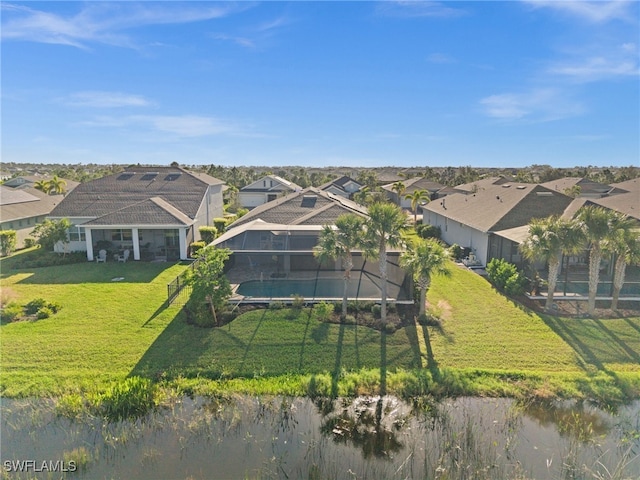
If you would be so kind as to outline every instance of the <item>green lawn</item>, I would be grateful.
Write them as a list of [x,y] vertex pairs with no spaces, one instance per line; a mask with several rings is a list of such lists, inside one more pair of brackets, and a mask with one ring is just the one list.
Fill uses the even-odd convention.
[[341,372],[365,369],[380,369],[388,373],[419,368],[430,350],[439,368],[451,370],[525,371],[533,375],[560,374],[587,377],[599,371],[608,375],[618,373],[640,378],[640,318],[613,320],[577,320],[542,316],[522,308],[497,293],[480,276],[454,266],[451,278],[435,278],[428,299],[441,310],[445,319],[441,329],[408,327],[386,336],[363,326],[325,324],[319,321],[306,309],[296,316],[289,310],[256,310],[243,315],[222,328],[202,329],[185,324],[179,306],[164,307],[166,284],[187,267],[179,265],[134,262],[100,264],[90,263],[16,271],[7,268],[10,259],[0,262],[2,298],[13,298],[23,303],[39,297],[62,304],[62,311],[47,320],[6,324],[1,327],[2,342],[0,387],[3,395],[47,395],[75,389],[89,389],[134,374],[153,378],[202,377],[214,378],[257,377],[326,373],[334,378]]

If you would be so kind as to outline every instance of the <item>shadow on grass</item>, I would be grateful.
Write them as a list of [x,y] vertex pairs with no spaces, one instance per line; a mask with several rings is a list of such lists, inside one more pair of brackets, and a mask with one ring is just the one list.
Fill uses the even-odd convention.
[[607,333],[610,338],[636,363],[640,364],[640,355],[631,348],[614,332],[607,327],[602,321],[598,319],[594,319],[594,322],[599,326],[602,331]]
[[342,351],[343,347],[345,326],[343,322],[340,325],[337,344],[336,353],[336,357],[333,371],[331,377],[332,377],[331,386],[331,398],[336,398],[339,392],[338,389],[338,384],[341,373]]
[[[92,262],[19,270],[15,270],[8,272],[4,272],[5,277],[20,273],[26,273],[30,275],[19,281],[20,284],[72,284],[121,282],[126,283],[149,283],[169,268],[175,265],[171,263],[155,263],[130,261],[126,263],[111,262],[106,264]],[[181,262],[185,266],[188,262]]]
[[244,367],[246,360],[252,345],[257,333],[261,326],[263,322],[267,312],[267,310],[264,310],[249,340],[246,345],[245,350],[240,366],[240,370],[242,371]]

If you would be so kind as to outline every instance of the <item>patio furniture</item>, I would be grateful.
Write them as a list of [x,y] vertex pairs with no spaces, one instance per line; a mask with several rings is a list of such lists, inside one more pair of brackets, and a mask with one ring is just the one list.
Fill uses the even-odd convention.
[[118,262],[122,262],[125,263],[128,259],[130,255],[130,249],[129,251],[128,249],[124,251],[122,255],[118,255],[118,259],[117,257]]
[[103,249],[100,249],[96,258],[96,263],[100,263],[101,262],[106,263],[107,255],[107,251]]

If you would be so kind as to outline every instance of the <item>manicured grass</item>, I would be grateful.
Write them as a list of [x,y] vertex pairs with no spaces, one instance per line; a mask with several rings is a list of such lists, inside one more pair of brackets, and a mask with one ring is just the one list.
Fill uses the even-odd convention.
[[202,329],[186,324],[178,306],[165,307],[166,284],[185,269],[185,265],[153,264],[136,262],[99,264],[91,263],[17,271],[7,270],[5,260],[1,262],[3,296],[25,303],[39,297],[62,304],[62,310],[47,320],[6,324],[1,327],[2,340],[0,388],[4,396],[46,395],[78,390],[103,389],[112,382],[133,375],[167,380],[196,391],[196,384],[207,385],[206,379],[219,379],[232,391],[301,394],[312,390],[335,393],[373,391],[383,384],[391,391],[405,393],[430,391],[435,381],[447,387],[440,391],[494,395],[517,394],[514,385],[527,385],[527,391],[571,394],[585,391],[604,398],[614,389],[632,393],[640,391],[640,317],[615,320],[582,320],[548,317],[526,310],[494,291],[482,277],[453,266],[451,278],[435,277],[428,300],[440,310],[444,320],[441,328],[408,326],[389,335],[361,326],[328,324],[318,321],[310,310],[257,310],[244,314],[222,328]]

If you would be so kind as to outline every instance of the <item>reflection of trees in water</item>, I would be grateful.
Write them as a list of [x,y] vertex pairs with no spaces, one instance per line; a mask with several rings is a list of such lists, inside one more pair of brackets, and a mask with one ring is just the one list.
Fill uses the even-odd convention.
[[392,459],[394,454],[402,450],[404,446],[398,438],[398,434],[407,422],[406,414],[397,400],[389,397],[359,397],[348,403],[343,403],[347,401],[341,399],[342,405],[336,409],[332,401],[321,401],[316,403],[323,418],[321,429],[322,434],[330,437],[337,443],[349,443],[362,450],[364,458],[376,457],[386,459]]
[[586,443],[592,441],[596,438],[606,436],[611,432],[612,426],[602,412],[591,409],[582,402],[567,402],[563,403],[553,402],[534,402],[526,404],[522,408],[524,414],[537,422],[540,426],[555,426],[559,434],[564,437],[568,437]]

